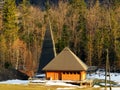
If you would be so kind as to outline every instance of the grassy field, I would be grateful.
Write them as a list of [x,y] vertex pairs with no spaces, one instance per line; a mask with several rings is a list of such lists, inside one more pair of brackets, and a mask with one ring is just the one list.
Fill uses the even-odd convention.
[[[65,90],[65,88],[71,88],[69,87],[54,86],[49,86],[35,85],[11,85],[8,84],[4,85],[0,85],[0,90]],[[75,88],[77,89],[66,89],[69,90],[101,90],[98,88],[81,88],[83,89],[79,88]]]

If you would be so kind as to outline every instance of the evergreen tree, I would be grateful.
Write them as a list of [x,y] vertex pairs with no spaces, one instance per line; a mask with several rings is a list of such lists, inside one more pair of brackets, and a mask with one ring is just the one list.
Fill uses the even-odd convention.
[[3,9],[3,33],[5,37],[6,41],[7,48],[7,52],[5,53],[7,53],[5,59],[6,57],[6,63],[10,65],[10,64],[12,61],[12,55],[11,57],[12,53],[13,53],[11,48],[13,43],[18,37],[18,27],[17,23],[18,23],[17,15],[16,11],[17,12],[15,0],[3,0],[5,1]]
[[17,12],[16,14],[17,10],[16,7],[15,0],[5,0],[5,2],[3,10],[3,28],[5,36],[8,42],[13,41],[17,38],[18,29],[17,22],[18,22],[17,17]]
[[29,28],[30,30],[29,26],[30,27],[29,23],[31,22],[29,22],[30,18],[29,20],[30,14],[29,16],[30,12],[30,9],[29,11],[30,6],[30,2],[29,4],[28,0],[23,0],[21,4],[19,5],[19,9],[21,14],[19,18],[20,23],[19,26],[20,27],[19,31],[19,35],[20,39],[21,39],[26,42],[29,47],[30,42],[29,44],[30,40],[29,35],[30,35],[30,31]]
[[113,0],[113,3],[116,8],[120,6],[120,0]]

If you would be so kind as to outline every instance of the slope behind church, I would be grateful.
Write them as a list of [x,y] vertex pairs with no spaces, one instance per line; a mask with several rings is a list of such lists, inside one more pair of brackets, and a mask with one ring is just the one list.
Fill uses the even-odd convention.
[[46,65],[43,69],[45,71],[46,75],[46,79],[59,80],[71,80],[78,81],[85,80],[86,78],[86,72],[88,68],[86,64],[79,59],[70,49],[66,47],[67,48],[63,49],[63,51],[54,58],[53,59],[53,60]]

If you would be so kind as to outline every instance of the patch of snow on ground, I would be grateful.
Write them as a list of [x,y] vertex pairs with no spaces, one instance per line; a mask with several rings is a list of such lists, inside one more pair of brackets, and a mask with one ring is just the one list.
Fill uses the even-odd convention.
[[[31,80],[31,82],[36,84],[39,83],[37,84],[42,83],[44,83],[44,85],[51,86],[51,85],[62,86],[72,86],[76,87],[74,86],[78,87],[75,85],[69,84],[59,80],[43,80],[37,79],[39,80]],[[30,83],[30,81],[28,80],[21,80],[15,79],[17,80],[13,80],[1,81],[0,84],[21,84],[26,85]]]
[[29,82],[34,83],[43,83],[47,82],[47,80],[43,80],[37,79],[39,80],[32,80]]
[[[112,90],[120,90],[120,88],[118,87],[112,87]],[[105,90],[105,88],[100,89],[103,90]],[[107,90],[110,90],[110,88],[107,88]]]
[[[90,75],[89,73],[87,76],[87,78],[90,79],[105,79],[105,73],[103,72],[99,73],[94,73]],[[110,73],[111,77],[111,80],[116,82],[120,83],[120,73]]]
[[15,79],[17,80],[9,80],[0,82],[0,84],[24,84],[25,85],[29,83],[29,81],[27,80],[21,80]]
[[52,85],[63,86],[77,86],[75,85],[69,84],[62,82],[64,81],[56,80],[49,80],[51,81],[47,81],[46,84],[46,85],[50,86],[48,85]]
[[[99,84],[105,86],[105,83],[101,83]],[[107,83],[106,86],[110,86],[111,85]]]
[[67,90],[74,89],[76,88],[58,88],[55,90]]
[[98,85],[94,85],[94,89],[95,88],[101,87]]

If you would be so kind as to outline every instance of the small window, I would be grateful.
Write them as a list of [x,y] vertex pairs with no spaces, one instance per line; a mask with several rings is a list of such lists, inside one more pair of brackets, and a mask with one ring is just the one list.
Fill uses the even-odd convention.
[[69,74],[69,72],[65,72],[68,74]]
[[65,74],[65,72],[62,73]]
[[76,72],[73,73],[76,74]]
[[80,74],[80,72],[75,72],[78,74]]

